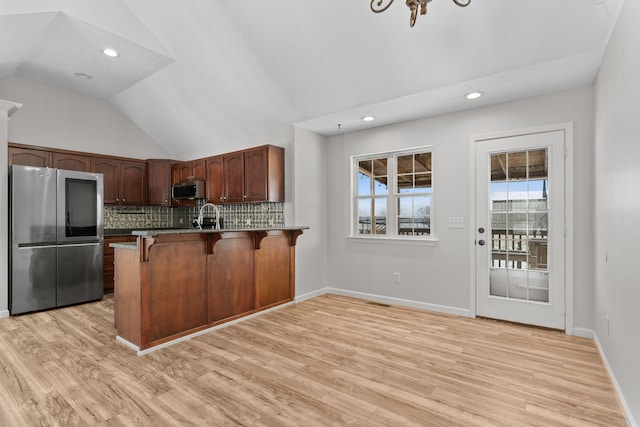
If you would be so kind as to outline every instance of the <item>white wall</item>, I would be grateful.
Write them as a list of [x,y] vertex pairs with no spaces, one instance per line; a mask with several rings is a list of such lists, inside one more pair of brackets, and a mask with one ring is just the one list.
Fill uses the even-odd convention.
[[[626,1],[619,17],[595,84],[596,204],[595,228],[597,232],[595,250],[595,332],[634,419],[640,422],[640,307],[640,280],[638,276],[640,231],[640,141],[640,124],[637,98],[640,91],[640,29],[637,22],[640,15],[640,3],[636,1]],[[610,317],[610,329],[608,334],[606,316]]]
[[[328,138],[328,197],[330,201],[328,211],[328,286],[345,290],[403,299],[442,309],[463,313],[469,310],[469,252],[471,248],[468,229],[447,229],[447,218],[451,216],[462,217],[469,223],[469,138],[474,135],[567,122],[574,122],[574,168],[575,194],[567,195],[574,198],[575,210],[579,213],[574,220],[575,246],[574,326],[591,329],[593,305],[593,261],[592,257],[593,235],[592,195],[593,179],[593,90],[589,87],[580,89],[425,119],[408,122]],[[351,242],[347,240],[350,224],[350,156],[420,146],[433,144],[434,197],[433,214],[434,233],[439,241],[436,247]],[[401,284],[393,284],[393,272],[401,273]]]
[[10,142],[87,152],[144,159],[149,158],[170,158],[169,153],[154,140],[135,125],[110,103],[101,99],[57,88],[17,77],[0,78],[0,99],[7,99],[23,104],[22,109],[11,118],[9,133]]
[[295,145],[293,149],[294,169],[293,189],[294,193],[294,215],[293,224],[310,227],[298,240],[296,251],[296,297],[304,297],[327,286],[327,171],[327,149],[326,138],[304,129],[295,128]]

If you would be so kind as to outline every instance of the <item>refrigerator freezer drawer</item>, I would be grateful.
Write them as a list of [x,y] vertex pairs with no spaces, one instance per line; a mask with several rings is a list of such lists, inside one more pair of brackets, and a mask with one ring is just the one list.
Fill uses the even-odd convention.
[[56,246],[17,247],[19,245],[12,245],[12,266],[10,293],[10,311],[12,315],[56,307],[56,254],[57,250]]
[[63,306],[100,299],[103,297],[104,290],[103,263],[103,241],[94,243],[63,245],[58,246],[57,297],[57,306]]

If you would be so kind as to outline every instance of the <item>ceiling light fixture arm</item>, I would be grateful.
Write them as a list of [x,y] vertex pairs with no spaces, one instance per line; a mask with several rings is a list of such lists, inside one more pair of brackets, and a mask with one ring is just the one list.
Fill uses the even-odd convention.
[[[406,4],[411,13],[410,18],[410,27],[414,27],[419,9],[421,15],[425,15],[427,12],[427,4],[433,0],[406,0]],[[393,4],[394,0],[371,0],[370,7],[374,13],[380,13],[385,11]],[[458,7],[465,7],[470,4],[471,0],[452,0]]]

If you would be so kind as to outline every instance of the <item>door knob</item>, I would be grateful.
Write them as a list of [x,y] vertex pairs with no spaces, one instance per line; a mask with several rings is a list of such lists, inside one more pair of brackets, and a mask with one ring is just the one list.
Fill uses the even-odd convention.
[[484,246],[485,245],[485,241],[483,240],[479,240],[478,243],[480,246]]

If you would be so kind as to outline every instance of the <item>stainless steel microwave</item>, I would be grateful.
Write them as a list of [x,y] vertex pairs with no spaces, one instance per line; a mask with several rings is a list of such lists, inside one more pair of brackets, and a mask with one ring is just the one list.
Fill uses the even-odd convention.
[[200,180],[193,181],[187,181],[174,184],[172,188],[172,199],[187,199],[191,200],[196,199],[201,199],[205,198],[205,182]]

